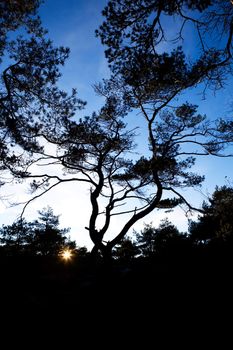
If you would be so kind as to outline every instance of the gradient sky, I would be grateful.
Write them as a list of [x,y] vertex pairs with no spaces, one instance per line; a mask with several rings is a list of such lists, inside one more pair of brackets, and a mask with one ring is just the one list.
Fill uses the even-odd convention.
[[[102,21],[101,11],[108,0],[45,0],[45,4],[41,5],[40,14],[44,27],[48,29],[50,37],[56,45],[68,46],[71,50],[70,57],[62,71],[63,76],[60,81],[60,87],[69,92],[73,87],[77,88],[79,97],[87,102],[87,108],[78,116],[90,114],[101,106],[102,100],[93,91],[93,84],[100,81],[109,74],[108,67],[104,55],[104,47],[100,44],[100,40],[96,38],[94,32]],[[52,207],[56,215],[61,214],[60,221],[62,227],[71,227],[71,238],[76,240],[79,246],[85,245],[88,247],[92,247],[87,231],[83,228],[88,225],[89,193],[87,188],[80,189],[70,184],[66,184],[40,199],[33,202],[26,211],[25,216],[26,220],[33,220],[37,215],[37,211],[48,205]],[[206,175],[206,180],[200,192],[195,190],[191,194],[194,205],[198,206],[213,192],[216,185],[220,186],[232,182],[232,158],[211,158],[203,157],[198,162],[195,168],[198,172]],[[228,87],[215,95],[211,92],[207,96],[206,100],[203,100],[200,89],[188,96],[184,95],[183,99],[199,105],[199,112],[207,114],[210,118],[223,117],[228,117],[232,111],[231,105],[232,97],[230,80]],[[7,186],[5,193],[9,194],[0,205],[1,224],[11,224],[21,212],[22,207],[18,206],[9,208],[9,203],[26,199],[23,187]],[[187,220],[182,210],[178,209],[172,213],[156,212],[145,218],[135,225],[134,229],[141,229],[144,223],[152,222],[156,227],[162,218],[167,216],[180,230],[187,230]],[[186,49],[191,57],[195,52],[195,36],[189,31],[189,39]],[[114,225],[118,227],[123,224],[125,217],[115,217],[111,233],[114,232]],[[143,139],[143,131],[139,143],[139,148],[143,148],[147,141]],[[128,122],[135,126],[135,118],[129,117]],[[169,29],[173,30],[171,22]]]

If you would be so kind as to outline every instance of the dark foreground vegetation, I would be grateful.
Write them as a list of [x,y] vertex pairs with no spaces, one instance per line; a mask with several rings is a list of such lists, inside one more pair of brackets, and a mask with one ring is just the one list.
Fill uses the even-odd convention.
[[232,301],[232,246],[222,244],[215,246],[198,246],[187,249],[173,249],[172,247],[162,255],[148,258],[135,258],[129,261],[113,260],[112,266],[105,266],[100,260],[94,267],[89,255],[75,258],[71,261],[65,262],[54,257],[1,257],[0,268],[2,310],[6,310],[11,319],[18,322],[26,315],[28,322],[42,318],[44,325],[50,322],[66,327],[68,323],[73,329],[83,327],[87,333],[89,328],[111,330],[117,325],[121,328],[138,326],[140,337],[145,330],[156,333],[156,329],[166,333],[177,328],[182,332],[190,331],[191,324],[195,325],[193,331],[199,331],[195,337],[200,336],[200,332],[207,332],[210,327],[220,328],[231,313]]
[[[152,317],[151,326],[157,324],[161,326],[163,322],[176,323],[177,317],[181,317],[181,322],[187,322],[196,317],[199,327],[219,311],[230,312],[232,302],[233,230],[233,222],[230,214],[233,202],[233,192],[231,187],[224,186],[216,189],[209,201],[203,203],[203,214],[195,221],[190,222],[189,233],[182,233],[170,222],[166,219],[156,228],[151,224],[145,225],[143,230],[125,238],[113,251],[112,259],[107,261],[101,255],[97,257],[89,252],[85,247],[78,247],[66,236],[69,230],[60,228],[58,216],[54,215],[51,208],[39,212],[39,218],[31,223],[25,221],[11,226],[3,226],[0,232],[1,245],[0,260],[1,299],[7,311],[18,315],[28,313],[32,316],[45,315],[52,318],[54,315],[78,317],[78,322],[91,319],[98,324],[99,317],[113,321],[120,318],[122,323],[148,320]],[[71,251],[71,256],[65,257],[63,251]]]
[[[167,241],[161,250],[145,256],[132,254],[132,250],[124,248],[124,241],[115,252],[112,261],[107,264],[101,257],[93,261],[92,255],[83,248],[76,249],[74,254],[70,260],[64,260],[62,256],[36,255],[1,256],[0,261],[1,296],[2,304],[1,310],[4,321],[6,315],[10,321],[15,323],[16,331],[20,331],[23,342],[30,340],[22,331],[32,329],[38,340],[52,338],[53,344],[60,343],[61,339],[65,339],[72,344],[76,344],[75,335],[81,341],[90,341],[100,345],[108,342],[108,336],[119,346],[126,341],[135,344],[142,342],[144,348],[150,348],[152,339],[156,338],[156,342],[162,339],[163,343],[181,341],[185,342],[185,337],[193,337],[193,341],[220,334],[222,326],[226,332],[230,324],[228,320],[231,314],[233,289],[232,282],[233,243],[219,239],[198,243],[182,236],[182,239]],[[105,334],[104,339],[93,337],[101,332]]]

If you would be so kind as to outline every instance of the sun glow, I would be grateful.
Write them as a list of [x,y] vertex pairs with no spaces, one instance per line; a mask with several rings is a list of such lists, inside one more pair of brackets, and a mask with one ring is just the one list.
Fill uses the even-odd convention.
[[72,251],[68,249],[66,249],[62,251],[61,256],[63,260],[68,261],[72,258]]

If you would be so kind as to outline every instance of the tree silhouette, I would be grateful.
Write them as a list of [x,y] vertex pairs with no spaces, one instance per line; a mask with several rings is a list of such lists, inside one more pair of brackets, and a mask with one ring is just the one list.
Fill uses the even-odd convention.
[[70,239],[66,237],[70,229],[64,228],[66,229],[59,229],[59,216],[54,215],[52,208],[48,207],[49,208],[39,211],[39,216],[38,220],[34,221],[33,224],[34,228],[33,233],[33,238],[30,245],[29,249],[35,252],[35,254],[45,256],[56,256],[65,248],[69,248],[74,249],[76,245],[74,241],[70,241]]
[[[106,12],[107,24],[102,26],[99,32],[105,45],[112,45],[112,38],[116,38],[115,52],[111,57],[113,76],[101,84],[96,84],[96,91],[107,100],[99,112],[78,120],[73,118],[69,103],[65,114],[60,110],[54,115],[46,112],[42,127],[43,131],[37,134],[37,142],[42,135],[53,146],[33,150],[33,154],[25,160],[26,165],[25,169],[15,167],[11,170],[15,177],[32,179],[31,190],[35,193],[32,200],[41,196],[64,182],[72,182],[89,186],[91,210],[89,224],[86,228],[94,245],[93,254],[100,252],[108,259],[114,246],[122,240],[135,223],[156,209],[171,209],[179,205],[185,205],[187,210],[195,209],[183,194],[182,189],[201,185],[204,176],[191,172],[190,168],[195,164],[196,157],[205,156],[227,156],[225,148],[233,142],[233,122],[229,119],[208,120],[207,116],[199,114],[197,106],[187,102],[178,103],[178,97],[184,92],[202,82],[211,80],[216,81],[229,71],[231,60],[228,43],[231,39],[231,31],[228,31],[228,41],[224,51],[205,51],[203,55],[193,62],[188,62],[181,47],[173,48],[167,52],[159,53],[153,50],[151,40],[149,50],[146,45],[148,33],[154,31],[159,24],[159,20],[156,16],[154,27],[146,26],[144,32],[141,21],[137,26],[130,18],[131,14],[128,10],[132,7],[136,14],[139,5],[125,1],[120,8],[125,11],[125,15],[129,20],[127,27],[127,39],[131,44],[122,48],[119,44],[125,44],[118,35],[121,31],[121,22],[114,22],[114,29],[112,33],[112,17]],[[138,110],[138,123],[147,129],[148,151],[138,155],[134,153],[136,132],[125,123],[128,113],[133,110]],[[106,242],[105,236],[115,215],[131,214],[121,228],[117,228],[114,238]],[[187,6],[194,16],[197,9],[205,15],[209,5],[208,0],[202,7],[201,2],[181,2]],[[35,164],[47,167],[45,172],[35,173]],[[109,3],[110,14],[120,2],[114,1]],[[166,10],[168,14],[176,14],[175,8],[170,8],[166,1]],[[151,12],[145,11],[146,19]],[[178,12],[183,9],[178,7]]]
[[156,228],[152,226],[151,222],[150,224],[145,224],[143,230],[142,230],[139,232],[135,232],[136,239],[138,247],[140,250],[141,254],[145,257],[149,257],[155,254],[156,250],[155,243],[156,232]]
[[[5,0],[1,2],[0,26],[0,61],[2,65],[0,84],[0,171],[11,170],[15,167],[26,166],[27,161],[23,154],[27,152],[30,156],[35,150],[39,153],[43,148],[43,144],[38,142],[38,138],[42,139],[49,138],[48,128],[51,128],[51,134],[56,135],[56,128],[59,128],[59,120],[68,115],[73,115],[75,109],[83,104],[75,98],[75,90],[70,96],[56,86],[60,74],[59,70],[69,55],[69,49],[62,47],[56,48],[47,37],[46,32],[41,25],[40,19],[36,15],[38,7],[41,1],[37,0],[21,1],[11,1]],[[45,135],[44,128],[48,129]],[[14,31],[14,39],[11,38]]]
[[27,254],[28,250],[28,245],[32,235],[32,228],[30,223],[29,223],[25,220],[20,220],[15,222],[11,225],[3,225],[1,229],[0,228],[0,233],[1,251],[3,255],[10,256],[15,256]]
[[48,207],[39,212],[39,218],[32,222],[27,222],[26,220],[22,219],[15,222],[11,225],[4,225],[0,230],[0,234],[1,250],[4,255],[11,256],[21,255],[32,256],[47,256],[56,257],[62,250],[70,248],[74,250],[76,246],[75,242],[70,240],[67,236],[69,229],[67,228],[63,229],[59,228],[59,216],[54,215],[52,208]]
[[153,227],[152,224],[146,224],[143,229],[139,233],[135,232],[136,235],[137,245],[140,250],[142,256],[146,257],[150,257],[158,255],[163,255],[167,250],[175,252],[176,248],[178,251],[180,247],[187,238],[185,234],[179,232],[179,230],[167,219],[162,220],[158,228]]
[[113,251],[113,256],[123,262],[129,262],[133,260],[139,253],[139,250],[134,241],[129,237],[124,237],[118,246],[117,244]]
[[189,230],[191,238],[197,243],[208,243],[214,241],[221,241],[229,243],[232,242],[233,236],[233,222],[231,212],[232,214],[233,200],[233,191],[232,187],[224,186],[220,187],[217,187],[209,200],[209,203],[205,202],[203,204],[203,208],[204,214],[198,218],[197,222],[191,221]]

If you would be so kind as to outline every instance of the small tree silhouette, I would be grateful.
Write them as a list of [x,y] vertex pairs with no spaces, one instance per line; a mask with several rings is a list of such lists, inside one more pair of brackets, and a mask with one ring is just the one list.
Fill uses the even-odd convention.
[[61,250],[66,248],[75,249],[76,247],[76,243],[70,239],[67,235],[70,229],[69,228],[61,229],[59,227],[59,216],[54,215],[52,208],[48,207],[39,212],[39,218],[32,222],[28,222],[25,220],[21,220],[17,221],[11,225],[3,226],[0,231],[0,240],[2,247],[2,252],[7,255],[23,255],[46,256],[57,256]]
[[204,201],[203,208],[204,214],[198,218],[198,222],[191,221],[189,229],[191,239],[196,243],[209,243],[213,241],[233,242],[233,220],[232,216],[233,204],[233,188],[229,186],[224,186],[220,187],[217,187],[212,195],[209,199],[209,203]]

